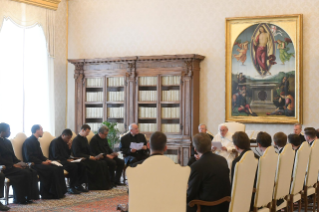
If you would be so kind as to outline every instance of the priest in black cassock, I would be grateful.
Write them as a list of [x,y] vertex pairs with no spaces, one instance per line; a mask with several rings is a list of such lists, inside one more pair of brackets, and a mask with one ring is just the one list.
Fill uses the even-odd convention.
[[[126,185],[119,181],[124,167],[124,162],[122,159],[118,158],[118,154],[111,149],[108,143],[107,136],[109,131],[108,127],[107,127],[103,125],[99,129],[98,133],[91,139],[90,144],[91,152],[95,155],[99,155],[97,154],[103,153],[104,159],[107,163],[108,164],[111,181],[115,183],[117,185]],[[114,172],[116,168],[116,174],[114,177]]]
[[82,157],[86,159],[81,162],[85,165],[88,173],[89,190],[106,190],[110,189],[115,185],[110,181],[108,167],[106,161],[100,159],[104,158],[103,154],[100,154],[94,157],[90,150],[88,141],[86,137],[89,133],[91,129],[89,125],[85,124],[81,127],[80,133],[73,139],[72,143],[72,147],[71,149],[74,157]]
[[[125,135],[121,137],[120,144],[120,152],[121,150],[124,156],[125,164],[129,165],[132,164],[136,163],[137,161],[144,160],[149,157],[149,151],[147,147],[147,142],[144,134],[139,133],[139,130],[137,124],[133,123],[129,125],[129,128],[130,132]],[[137,149],[131,148],[131,143],[139,144],[143,143],[143,145],[142,149]]]
[[70,181],[70,187],[68,192],[72,194],[79,194],[82,192],[88,192],[88,190],[84,188],[83,188],[82,184],[84,183],[88,183],[87,171],[86,170],[85,165],[80,162],[72,162],[75,160],[70,158],[71,154],[71,146],[72,142],[70,142],[70,141],[72,137],[72,131],[69,129],[65,129],[62,133],[62,135],[55,139],[50,143],[49,152],[49,159],[52,160],[57,160],[62,164],[64,169],[69,173]]
[[7,139],[10,135],[10,126],[5,123],[0,123],[0,164],[6,166],[6,169],[4,171],[5,177],[9,179],[13,189],[13,198],[14,196],[13,202],[17,204],[23,204],[32,203],[31,200],[35,200],[39,199],[38,180],[37,173],[35,170],[31,169],[23,162],[17,159],[14,152],[11,141]]
[[[4,184],[5,176],[4,174],[0,172],[0,198],[3,198],[4,196]],[[10,207],[8,207],[4,205],[0,202],[0,211],[6,211],[10,210]]]
[[26,139],[22,147],[23,159],[26,162],[33,162],[34,164],[33,168],[37,171],[40,178],[40,193],[42,199],[59,199],[65,197],[65,193],[67,192],[67,188],[65,182],[64,172],[63,167],[52,165],[50,160],[49,160],[43,155],[38,138],[43,136],[43,130],[42,126],[38,125],[33,125],[31,131],[33,135]]

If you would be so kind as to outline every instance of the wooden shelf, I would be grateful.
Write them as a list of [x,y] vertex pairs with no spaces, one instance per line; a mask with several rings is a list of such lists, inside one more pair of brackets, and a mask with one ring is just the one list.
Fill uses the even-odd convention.
[[160,118],[163,120],[179,120],[181,118]]
[[138,101],[138,104],[157,104],[157,101]]
[[124,102],[115,102],[111,101],[113,102],[107,101],[106,104],[124,104]]
[[103,102],[95,102],[91,101],[93,102],[85,102],[85,105],[96,105],[100,104],[103,105]]
[[157,85],[137,85],[140,87],[157,87]]
[[140,118],[140,117],[137,119],[144,120],[156,120],[158,118]]
[[124,88],[124,86],[109,86],[106,88]]
[[103,89],[103,87],[97,87],[91,86],[93,87],[89,86],[91,87],[86,87],[86,89]]
[[164,104],[180,104],[180,101],[162,101],[159,103]]

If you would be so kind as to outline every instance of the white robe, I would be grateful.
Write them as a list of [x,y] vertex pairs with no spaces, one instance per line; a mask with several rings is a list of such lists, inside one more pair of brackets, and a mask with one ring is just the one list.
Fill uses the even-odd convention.
[[231,170],[231,166],[232,162],[236,156],[236,154],[231,151],[234,149],[235,149],[235,147],[232,140],[232,135],[234,135],[230,132],[226,132],[228,133],[224,136],[226,137],[222,137],[220,133],[217,134],[212,141],[212,146],[214,146],[214,142],[221,142],[222,146],[226,147],[227,149],[227,151],[220,150],[216,150],[214,153],[218,154],[224,157],[227,161],[229,167]]

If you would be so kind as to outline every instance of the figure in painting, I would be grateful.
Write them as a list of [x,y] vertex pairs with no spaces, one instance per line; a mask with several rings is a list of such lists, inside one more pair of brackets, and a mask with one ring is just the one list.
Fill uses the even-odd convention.
[[237,40],[234,45],[235,46],[236,44],[239,48],[235,49],[240,53],[232,55],[236,58],[236,60],[241,62],[244,67],[244,64],[247,58],[246,54],[248,49],[248,46],[250,42],[248,41],[247,41],[243,43],[241,43],[241,40]]
[[287,60],[288,62],[292,56],[293,57],[294,57],[294,53],[289,53],[287,52],[291,49],[288,47],[287,47],[289,43],[292,43],[291,39],[287,38],[285,38],[285,41],[281,41],[279,38],[277,41],[274,42],[277,43],[277,49],[279,49],[279,53],[280,53],[279,57],[282,63],[283,66]]
[[277,88],[277,93],[281,94],[279,93],[284,92],[284,94],[288,94],[289,92],[289,82],[288,77],[284,76],[280,84],[278,90]]
[[276,57],[272,54],[268,56],[268,49],[267,51],[268,46],[268,42],[270,42],[270,35],[266,30],[263,25],[259,25],[258,32],[255,37],[253,36],[252,35],[252,40],[254,51],[254,59],[253,61],[256,68],[259,73],[264,76],[267,74],[272,74],[269,72],[269,68],[267,64],[267,61],[269,61],[269,65],[273,65],[277,63],[273,61],[275,61]]
[[294,116],[295,110],[295,104],[293,96],[290,94],[289,93],[285,95],[285,93],[283,92],[281,92],[280,97],[278,100],[279,101],[274,101],[274,103],[277,107],[275,111],[271,113],[267,113],[267,115],[279,115]]

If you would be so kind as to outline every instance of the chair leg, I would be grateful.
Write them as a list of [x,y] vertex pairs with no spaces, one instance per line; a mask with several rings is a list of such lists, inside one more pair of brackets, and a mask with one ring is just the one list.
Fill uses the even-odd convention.
[[9,194],[10,182],[6,182],[8,183],[5,183],[5,204],[8,205],[9,203],[8,204]]
[[315,192],[312,197],[313,201],[313,208],[312,206],[313,212],[317,211],[315,210],[316,206],[316,192]]
[[[304,198],[305,212],[307,212],[308,208],[308,199],[307,192],[307,188],[305,188],[304,191]],[[300,201],[301,203],[301,200]]]
[[289,206],[289,210],[287,211],[292,212],[293,212],[294,208],[294,206],[293,202],[294,204],[293,199],[293,195],[290,195]]

